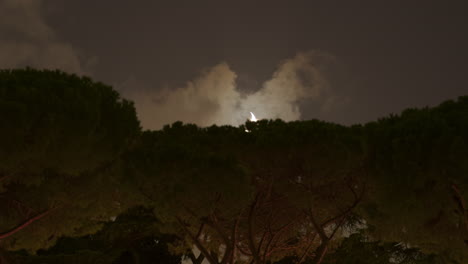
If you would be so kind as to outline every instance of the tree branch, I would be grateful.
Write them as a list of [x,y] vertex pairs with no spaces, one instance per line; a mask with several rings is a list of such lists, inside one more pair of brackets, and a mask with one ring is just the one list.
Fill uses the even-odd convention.
[[51,210],[47,210],[29,219],[23,223],[9,231],[0,234],[0,239],[3,239],[8,237],[18,232],[44,217],[51,212],[49,211]]
[[309,216],[313,225],[322,241],[324,241],[328,240],[328,238],[322,226],[316,220],[311,208],[309,208],[308,213]]
[[224,254],[223,258],[221,262],[222,264],[233,263],[234,257],[234,253],[236,248],[237,240],[236,241],[238,225],[240,221],[241,212],[236,219],[233,226],[231,236],[231,240],[229,244],[226,244],[226,250]]
[[257,250],[256,248],[256,253],[252,254],[254,256],[260,256],[260,252],[263,245],[263,243],[265,239],[268,232],[268,231],[265,230],[263,233],[258,245]]
[[219,223],[215,215],[213,215],[208,219],[203,219],[204,223],[213,228],[219,235],[227,247],[229,244],[229,239],[227,235],[225,234],[219,225]]
[[215,260],[211,254],[208,251],[201,243],[197,237],[189,230],[184,222],[178,217],[177,216],[177,220],[182,227],[183,229],[189,236],[195,244],[200,251],[211,264],[215,264],[219,262],[218,261],[217,259]]
[[348,184],[347,185],[347,186],[351,191],[354,197],[354,200],[352,204],[345,210],[339,214],[327,220],[322,224],[322,228],[340,219],[342,219],[340,221],[354,209],[359,203],[364,195],[365,189],[365,185],[364,187],[359,195],[356,192],[353,187]]
[[464,222],[466,231],[468,231],[468,211],[465,202],[457,185],[453,184],[451,185],[452,189],[455,194],[455,196],[457,203],[462,215]]
[[259,258],[259,256],[256,251],[256,248],[253,235],[253,215],[256,208],[259,197],[259,194],[257,194],[250,208],[248,218],[248,243],[253,259],[254,262],[258,262]]
[[196,258],[192,251],[188,255],[188,256],[192,262],[194,264],[200,264],[202,263],[204,259],[204,255],[202,254],[201,254],[197,257]]
[[316,264],[320,264],[322,262],[325,255],[328,249],[328,241],[324,242],[323,240],[321,244],[318,248],[317,248],[315,256],[312,262],[312,263]]
[[237,247],[237,248],[243,255],[248,256],[252,256],[252,254],[247,250],[240,245],[242,244],[238,244]]
[[314,235],[308,244],[303,253],[301,257],[297,263],[298,264],[300,264],[304,262],[306,257],[308,253],[308,252],[312,246],[315,239],[317,233],[314,233]]
[[201,224],[196,236],[197,238],[198,239],[201,235],[203,231],[205,224],[206,223],[201,223]]

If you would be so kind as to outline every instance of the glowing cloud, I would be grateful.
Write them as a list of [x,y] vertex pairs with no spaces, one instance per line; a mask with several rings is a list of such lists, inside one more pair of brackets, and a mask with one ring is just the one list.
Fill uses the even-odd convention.
[[213,124],[222,125],[238,125],[246,122],[245,113],[251,113],[251,120],[256,119],[253,112],[266,119],[274,119],[279,118],[286,121],[297,120],[301,118],[300,102],[304,100],[311,100],[329,102],[330,98],[329,85],[321,71],[321,63],[331,57],[323,53],[313,52],[298,53],[295,57],[284,61],[280,64],[270,80],[266,81],[255,93],[243,94],[239,92],[236,86],[236,73],[231,70],[227,63],[221,63],[205,71],[197,78],[189,82],[183,87],[172,89],[167,88],[160,91],[142,90],[135,89],[132,84],[124,84],[124,96],[134,100],[140,120],[145,128],[152,129],[160,129],[163,125],[172,123],[176,121],[182,121],[186,123],[194,123],[201,126],[209,126]]

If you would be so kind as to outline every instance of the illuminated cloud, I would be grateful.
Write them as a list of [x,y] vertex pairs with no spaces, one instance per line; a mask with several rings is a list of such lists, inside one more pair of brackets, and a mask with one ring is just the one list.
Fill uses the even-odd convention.
[[[250,112],[254,112],[259,119],[271,119],[280,118],[287,121],[302,119],[301,103],[305,101],[319,106],[319,111],[331,111],[338,101],[321,69],[334,59],[326,54],[312,51],[301,53],[279,64],[271,79],[262,84],[256,91],[250,93],[240,92],[236,83],[237,74],[224,62],[202,71],[199,76],[182,87],[167,87],[163,89],[143,89],[144,85],[139,85],[138,81],[130,79],[118,87],[122,91],[124,96],[134,100],[140,120],[146,129],[159,129],[164,125],[179,121],[197,124],[201,126],[220,125],[238,125],[244,123],[250,116]],[[84,61],[73,46],[59,39],[54,31],[46,22],[41,12],[42,0],[0,0],[0,68],[15,68],[29,66],[37,68],[60,69],[64,71],[80,74],[90,74],[88,65],[94,60]]]
[[236,86],[236,75],[226,63],[221,63],[205,71],[196,79],[187,83],[184,87],[176,88],[166,88],[161,91],[152,91],[148,89],[136,89],[139,85],[131,81],[124,84],[124,96],[134,100],[140,120],[146,129],[159,129],[164,125],[179,121],[197,124],[201,126],[208,126],[213,124],[222,125],[226,124],[237,125],[244,123],[250,116],[250,112],[254,112],[259,119],[273,119],[280,118],[286,121],[297,120],[301,118],[300,102],[311,100],[320,105],[320,111],[329,111],[333,106],[334,96],[329,84],[323,74],[322,67],[334,59],[329,55],[313,51],[298,54],[294,57],[285,61],[280,64],[270,80],[266,81],[256,92],[247,94],[239,92]]
[[[247,96],[242,102],[242,111],[252,111],[256,113],[258,117],[272,119],[279,118],[286,121],[297,120],[301,118],[301,111],[299,105],[300,100],[318,99],[329,89],[329,85],[322,73],[321,68],[323,61],[328,55],[316,52],[298,53],[294,58],[287,60],[280,64],[278,68],[274,73],[272,78],[263,84],[262,88],[255,93]],[[325,101],[328,98],[320,98]]]
[[139,119],[140,119],[144,127],[150,129],[159,129],[165,124],[172,123],[178,120],[189,123],[195,123],[202,126],[207,126],[213,124],[231,124],[236,123],[235,113],[232,112],[236,110],[241,99],[239,94],[236,90],[235,83],[236,75],[225,62],[203,72],[199,78],[187,83],[185,87],[174,89],[164,89],[161,91],[153,92],[146,90],[139,90],[135,89],[135,81],[130,80],[122,86],[131,88],[123,95],[135,101]]

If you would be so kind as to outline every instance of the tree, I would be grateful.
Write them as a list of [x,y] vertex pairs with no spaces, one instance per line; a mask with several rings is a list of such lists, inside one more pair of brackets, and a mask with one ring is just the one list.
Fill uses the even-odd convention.
[[399,116],[392,116],[366,125],[365,129],[370,160],[369,169],[372,176],[372,188],[369,194],[370,198],[363,212],[369,225],[373,228],[373,237],[386,241],[401,241],[420,248],[425,252],[443,254],[459,263],[466,263],[468,259],[468,223],[466,202],[468,197],[468,97],[460,97],[456,102],[448,101],[435,108],[415,109],[406,110]]
[[[367,228],[367,239],[382,240],[383,244],[371,244],[372,252],[395,242],[409,245],[396,251],[408,253],[412,247],[419,247],[424,254],[437,253],[442,259],[464,264],[468,258],[468,207],[468,97],[460,97],[457,102],[448,101],[435,108],[410,109],[397,116],[392,116],[361,126],[346,127],[315,120],[284,123],[280,120],[264,120],[249,122],[238,128],[228,126],[200,128],[194,125],[177,122],[158,131],[141,132],[132,103],[122,99],[111,87],[80,77],[59,72],[26,69],[0,71],[0,220],[0,247],[9,250],[26,249],[31,251],[52,246],[60,236],[79,237],[97,232],[106,223],[130,207],[137,205],[155,209],[153,220],[139,222],[143,229],[158,224],[160,231],[179,237],[170,246],[171,251],[191,259],[194,264],[205,260],[212,264],[254,263],[265,264],[288,257],[295,262],[321,264],[331,261],[327,256],[349,244],[346,237],[360,228]],[[124,242],[132,239],[125,232],[113,231]],[[137,259],[135,252],[129,251],[127,257]],[[202,253],[196,256],[194,248]]]
[[[184,125],[176,123],[171,126],[165,127],[162,131],[144,132],[138,145],[127,157],[128,172],[136,179],[135,186],[146,199],[147,203],[154,207],[156,216],[162,223],[162,231],[176,234],[182,239],[173,248],[174,252],[186,254],[195,261],[201,261],[204,257],[211,263],[226,263],[232,259],[235,239],[232,233],[227,234],[223,233],[226,228],[235,228],[237,219],[251,196],[251,187],[245,170],[237,161],[233,155],[226,154],[223,145],[226,141],[219,142],[209,137],[205,130],[192,125]],[[202,252],[203,257],[194,256],[191,250],[194,246]],[[225,128],[235,134],[232,130],[239,130],[236,128]]]
[[80,77],[57,71],[39,71],[28,68],[16,70],[0,70],[0,77],[0,177],[0,232],[1,247],[8,249],[19,249],[24,248],[32,251],[52,245],[57,238],[63,235],[81,235],[96,231],[109,218],[116,215],[127,206],[124,198],[125,188],[116,180],[122,177],[120,157],[140,134],[140,127],[132,103],[119,97],[118,93],[108,86],[101,83],[97,83],[86,77]]
[[249,124],[251,133],[245,133],[243,128],[216,127],[204,128],[176,123],[157,132],[145,132],[139,145],[129,156],[134,178],[142,180],[137,188],[152,202],[160,219],[164,221],[168,232],[175,232],[187,242],[179,247],[183,253],[195,246],[202,253],[200,258],[193,256],[193,262],[198,262],[203,258],[214,264],[246,260],[261,264],[291,253],[317,257],[316,263],[320,263],[329,245],[339,230],[351,222],[352,212],[362,197],[363,187],[358,180],[361,176],[351,164],[362,158],[359,154],[360,145],[352,132],[350,138],[338,136],[349,132],[343,127],[314,121],[307,124],[300,122],[286,124],[278,120]]
[[250,129],[256,140],[250,147],[251,155],[243,159],[249,169],[254,172],[257,186],[263,186],[259,197],[268,197],[266,201],[254,202],[253,208],[265,209],[259,204],[266,203],[268,207],[272,207],[268,218],[281,223],[274,233],[270,230],[271,222],[254,216],[251,221],[256,221],[269,228],[260,228],[261,232],[255,235],[249,234],[251,238],[248,254],[254,256],[254,263],[264,263],[287,256],[296,255],[299,263],[311,258],[314,263],[321,263],[330,246],[340,240],[339,231],[351,226],[355,223],[354,211],[362,199],[365,189],[366,171],[363,166],[364,159],[359,138],[360,127],[347,128],[318,121],[285,123],[278,121],[261,121]]

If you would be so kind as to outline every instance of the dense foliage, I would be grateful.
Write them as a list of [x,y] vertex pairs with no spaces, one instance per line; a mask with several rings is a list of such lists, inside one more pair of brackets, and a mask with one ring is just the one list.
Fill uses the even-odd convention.
[[116,264],[139,263],[148,263],[175,264],[180,263],[181,256],[173,255],[168,251],[168,244],[175,241],[176,237],[168,235],[161,234],[156,225],[158,222],[150,209],[140,207],[136,207],[124,212],[113,221],[106,223],[101,230],[94,234],[81,237],[64,237],[58,240],[54,246],[47,250],[39,250],[36,255],[31,255],[23,251],[18,251],[11,254],[11,258],[17,262],[22,263],[33,264],[46,263],[50,264],[73,263],[112,263]]
[[[284,123],[280,120],[263,120],[245,123],[242,127],[214,126],[204,128],[177,122],[158,131],[141,131],[132,103],[120,98],[112,87],[59,71],[0,70],[0,248],[17,252],[8,258],[3,250],[0,262],[9,258],[31,263],[70,261],[74,259],[80,263],[147,263],[150,258],[171,258],[172,253],[196,264],[207,260],[210,264],[247,263],[421,263],[467,263],[468,257],[468,96],[446,102],[435,108],[414,109],[367,124],[347,127],[315,120]],[[163,245],[152,243],[164,233],[172,239],[161,239]]]
[[9,249],[19,249],[24,248],[32,251],[52,245],[60,237],[65,235],[73,236],[96,232],[103,223],[126,208],[125,187],[121,185],[119,178],[123,176],[119,168],[120,158],[123,152],[139,137],[140,129],[132,103],[120,98],[117,92],[104,84],[92,82],[89,78],[70,75],[57,71],[39,71],[31,69],[22,70],[0,70],[0,227],[2,247]]
[[369,167],[373,189],[369,196],[369,201],[366,216],[369,224],[374,226],[374,237],[388,241],[404,241],[422,248],[430,252],[444,252],[448,257],[453,258],[462,263],[468,259],[468,213],[466,203],[468,196],[468,97],[460,97],[457,102],[448,101],[435,108],[415,109],[406,110],[399,116],[393,116],[366,125],[366,136],[368,140],[370,155]]

